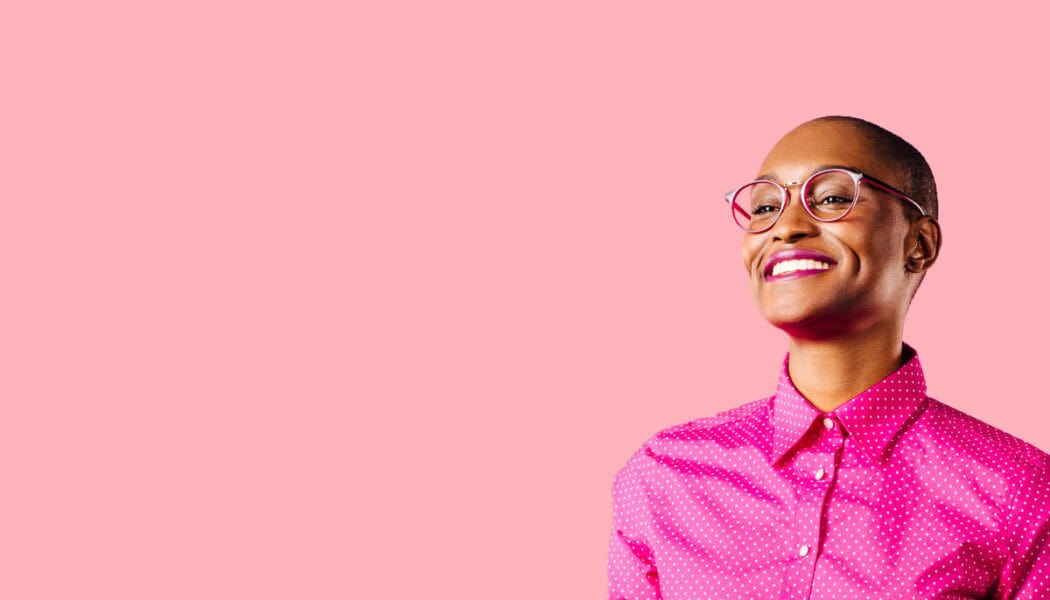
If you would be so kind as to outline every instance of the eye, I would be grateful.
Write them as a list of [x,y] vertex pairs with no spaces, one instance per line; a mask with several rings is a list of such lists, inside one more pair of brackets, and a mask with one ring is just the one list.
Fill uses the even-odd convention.
[[814,200],[813,204],[823,206],[833,206],[837,204],[843,204],[847,205],[853,202],[851,197],[840,195],[830,194]]
[[760,204],[752,207],[752,215],[758,216],[761,215],[767,215],[772,213],[776,213],[779,209],[779,205],[769,204]]
[[814,175],[807,186],[806,191],[809,207],[816,211],[830,214],[843,213],[852,206],[856,193],[856,186],[854,180],[847,172],[835,169],[822,172]]
[[827,192],[813,197],[810,201],[811,208],[819,213],[830,214],[841,214],[850,209],[852,205],[853,201],[852,195],[848,193],[839,193]]

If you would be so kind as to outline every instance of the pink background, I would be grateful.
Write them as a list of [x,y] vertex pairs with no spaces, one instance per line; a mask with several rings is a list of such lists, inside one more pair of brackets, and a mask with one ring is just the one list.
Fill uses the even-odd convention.
[[1048,115],[1046,15],[1014,3],[996,3],[996,12],[968,12],[964,5],[809,3],[434,2],[396,3],[23,2],[5,5],[0,22],[3,78],[0,180],[3,303],[0,387],[0,596],[6,598],[602,598],[612,476],[652,432],[772,393],[786,342],[753,309],[722,192],[752,176],[766,150],[787,128],[820,114],[853,114],[884,124],[916,144],[932,162],[941,191],[945,245],[912,310],[907,339],[920,350],[933,395],[1050,451],[1047,396],[1046,222],[1024,229],[1019,214],[1045,217]]

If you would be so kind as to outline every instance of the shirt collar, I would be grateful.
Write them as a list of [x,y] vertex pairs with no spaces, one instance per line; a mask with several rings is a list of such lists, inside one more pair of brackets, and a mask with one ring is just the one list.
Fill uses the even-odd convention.
[[903,350],[906,363],[896,371],[830,413],[823,413],[806,400],[793,384],[788,373],[788,355],[784,360],[776,393],[773,399],[772,423],[773,427],[773,453],[771,459],[774,464],[783,459],[787,453],[800,443],[810,429],[817,427],[816,421],[830,415],[836,416],[852,443],[876,461],[880,461],[888,447],[901,430],[909,423],[911,418],[926,402],[926,385],[920,362],[914,349],[905,344]]

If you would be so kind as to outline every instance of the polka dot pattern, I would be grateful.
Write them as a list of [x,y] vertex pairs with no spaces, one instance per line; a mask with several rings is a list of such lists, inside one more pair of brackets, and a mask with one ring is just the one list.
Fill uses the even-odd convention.
[[786,357],[775,395],[720,414],[665,429],[648,440],[618,473],[613,484],[614,517],[608,557],[609,600],[751,598],[810,599],[905,598],[1050,599],[1050,457],[1039,449],[926,395],[925,379],[915,350],[905,345],[907,362],[896,372],[832,412],[824,414],[803,398],[788,378]]

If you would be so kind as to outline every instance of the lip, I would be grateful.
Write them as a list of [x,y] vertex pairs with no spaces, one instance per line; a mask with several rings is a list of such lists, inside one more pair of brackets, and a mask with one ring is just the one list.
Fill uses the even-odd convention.
[[777,251],[768,257],[763,267],[763,275],[767,281],[796,278],[826,272],[827,269],[810,269],[795,271],[774,276],[772,272],[774,266],[778,263],[790,260],[813,260],[829,264],[833,269],[838,263],[831,258],[817,251],[801,248]]

